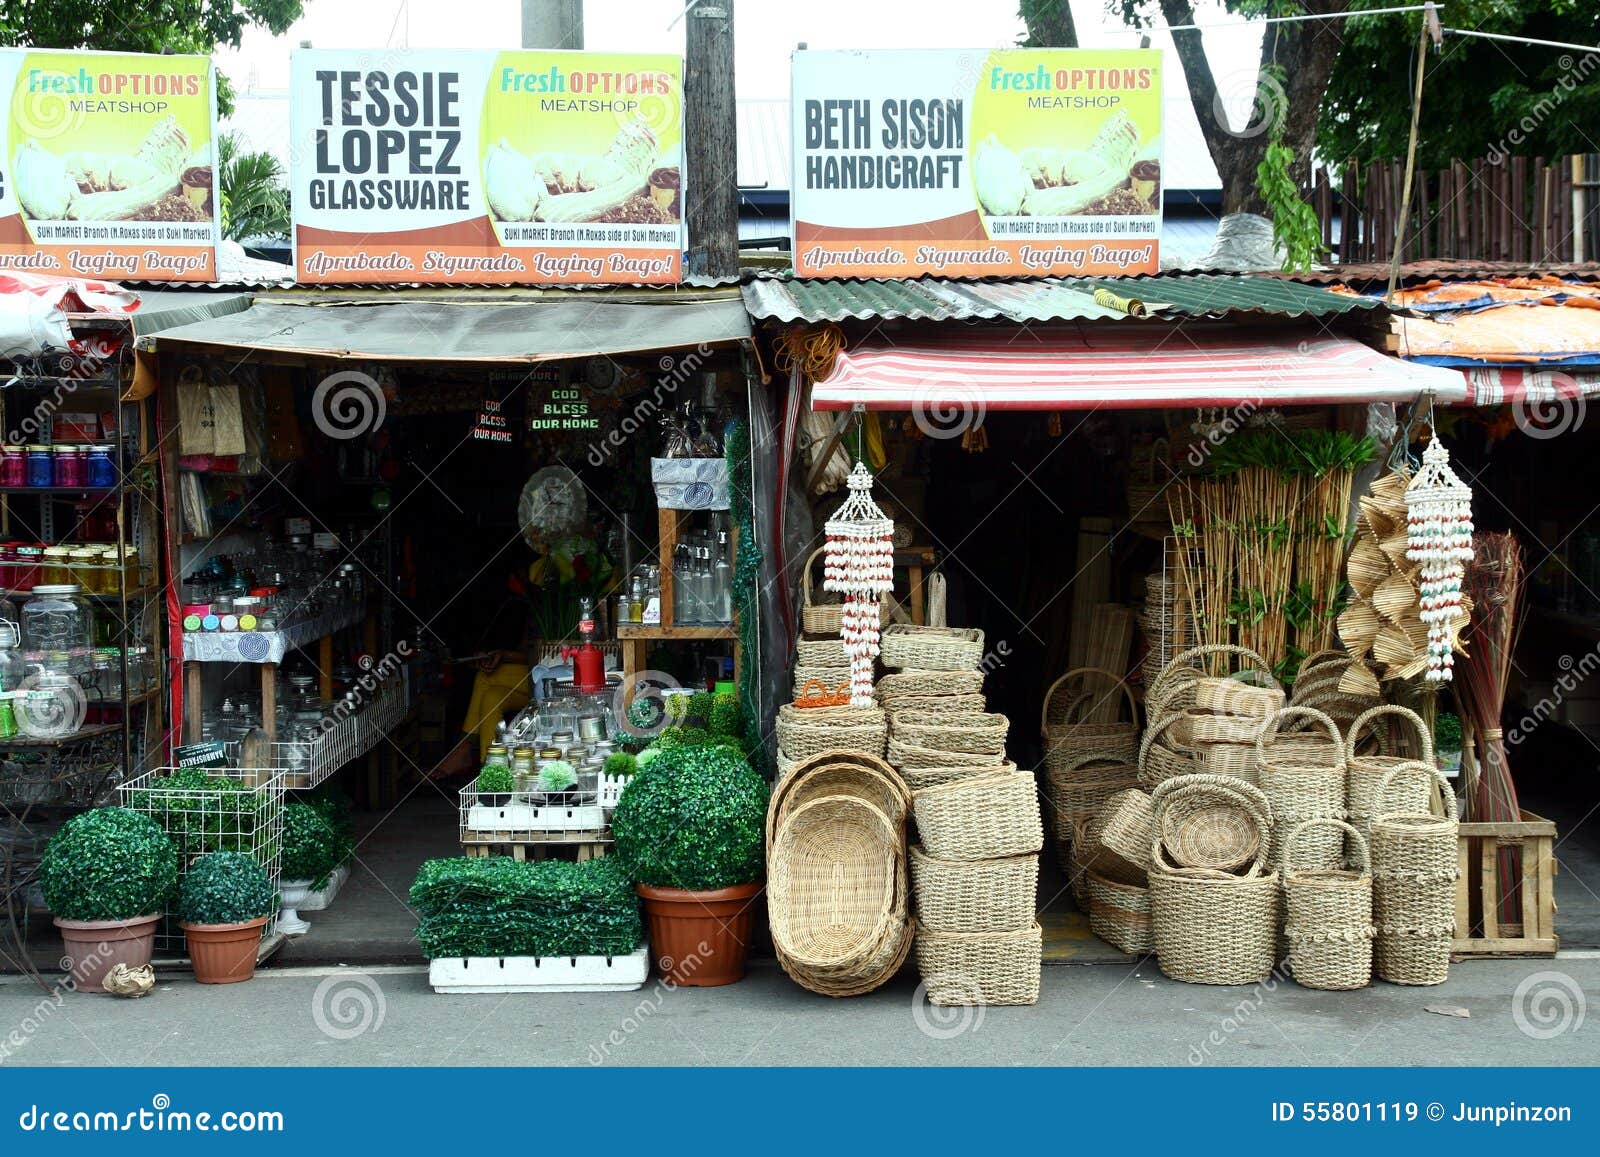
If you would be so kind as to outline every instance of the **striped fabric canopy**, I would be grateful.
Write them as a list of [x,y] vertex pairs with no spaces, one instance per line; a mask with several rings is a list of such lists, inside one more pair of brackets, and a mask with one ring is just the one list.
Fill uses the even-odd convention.
[[997,330],[900,345],[879,344],[841,351],[830,376],[813,387],[812,404],[815,410],[842,410],[858,404],[881,411],[952,407],[1028,410],[1301,405],[1413,400],[1430,389],[1443,404],[1465,400],[1467,384],[1459,371],[1414,365],[1326,331],[1213,329],[1197,326],[1160,329],[1123,324],[1072,331]]
[[1548,368],[1499,366],[1461,367],[1467,383],[1469,404],[1488,407],[1501,404],[1530,405],[1558,403],[1574,403],[1600,396],[1600,374],[1592,370],[1566,371]]

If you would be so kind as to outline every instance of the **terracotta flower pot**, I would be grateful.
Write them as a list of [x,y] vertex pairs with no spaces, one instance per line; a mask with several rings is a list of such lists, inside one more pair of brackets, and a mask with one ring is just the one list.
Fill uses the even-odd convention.
[[124,920],[82,921],[54,918],[64,945],[64,966],[71,974],[77,991],[104,995],[103,979],[118,964],[125,964],[133,970],[149,964],[153,954],[154,940],[161,915],[156,913]]
[[199,983],[224,984],[246,981],[253,977],[262,931],[269,917],[264,916],[250,921],[210,925],[179,922],[179,926],[184,931],[195,978]]
[[743,978],[750,940],[755,899],[763,889],[760,881],[712,891],[698,892],[639,884],[636,889],[643,900],[653,958],[662,977],[680,986],[721,986]]

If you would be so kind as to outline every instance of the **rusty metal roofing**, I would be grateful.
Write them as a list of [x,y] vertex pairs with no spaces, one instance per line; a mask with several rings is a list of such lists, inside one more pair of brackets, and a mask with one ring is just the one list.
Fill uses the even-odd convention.
[[[1399,272],[1400,284],[1410,285],[1426,281],[1476,280],[1547,275],[1582,281],[1600,280],[1600,262],[1551,264],[1499,262],[1463,259],[1430,259],[1402,263]],[[1261,275],[1307,284],[1319,285],[1346,284],[1355,287],[1386,285],[1390,274],[1390,264],[1385,261],[1327,266],[1307,272],[1266,273]]]

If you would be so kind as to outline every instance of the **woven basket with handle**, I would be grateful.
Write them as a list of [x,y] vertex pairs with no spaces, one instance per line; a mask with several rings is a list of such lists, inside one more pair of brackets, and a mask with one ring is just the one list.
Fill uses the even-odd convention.
[[1105,802],[1117,793],[1133,786],[1136,781],[1136,769],[1132,763],[1096,758],[1088,758],[1079,762],[1047,770],[1044,779],[1046,795],[1054,812],[1058,834],[1066,838],[1069,826],[1087,823],[1100,811]]
[[1455,795],[1448,782],[1431,762],[1409,761],[1392,768],[1379,790],[1378,800],[1392,800],[1391,781],[1399,779],[1420,782],[1429,796],[1429,806],[1416,812],[1387,812],[1372,819],[1370,840],[1374,881],[1374,913],[1378,931],[1375,958],[1376,973],[1383,979],[1397,984],[1428,985],[1443,983],[1448,977],[1449,956],[1455,928],[1455,895],[1458,872],[1459,824]]
[[1226,661],[1237,670],[1253,670],[1265,673],[1270,679],[1270,667],[1259,655],[1250,649],[1227,644],[1204,644],[1178,654],[1164,667],[1154,682],[1146,688],[1145,706],[1148,717],[1153,720],[1168,713],[1198,706],[1197,681],[1207,674],[1201,663],[1209,665]]
[[1138,740],[1137,706],[1127,682],[1108,670],[1083,666],[1066,672],[1047,689],[1042,706],[1041,735],[1044,742],[1046,766],[1052,768],[1080,759],[1098,757],[1131,762],[1136,756]]
[[[1283,871],[1286,835],[1311,820],[1343,820],[1345,813],[1346,774],[1342,746],[1337,727],[1329,717],[1313,708],[1290,706],[1272,715],[1257,742],[1260,771],[1259,783],[1271,807],[1273,835],[1269,866]],[[1302,831],[1298,862],[1301,868],[1310,870],[1337,869],[1345,862],[1343,828],[1329,823]],[[1326,737],[1284,733],[1283,728],[1304,720],[1326,730]]]
[[[1415,814],[1429,812],[1431,784],[1414,775],[1390,784],[1389,795],[1383,795],[1390,771],[1401,764],[1417,760],[1431,765],[1435,759],[1432,741],[1425,723],[1417,714],[1402,706],[1386,705],[1367,710],[1355,720],[1346,734],[1347,802],[1350,822],[1370,842],[1370,830],[1374,815],[1383,812]],[[1413,731],[1417,752],[1415,756],[1358,754],[1359,746],[1368,727],[1385,718],[1400,721]]]
[[1143,735],[1137,762],[1138,784],[1148,790],[1169,779],[1202,771],[1198,750],[1175,748],[1166,737],[1182,718],[1181,714],[1170,714],[1153,722]]
[[1109,879],[1143,886],[1147,883],[1150,860],[1153,812],[1148,794],[1135,788],[1120,791],[1110,797],[1084,829],[1082,860],[1089,869]]
[[[1327,990],[1346,990],[1364,987],[1370,982],[1373,953],[1373,880],[1365,841],[1352,826],[1335,817],[1309,819],[1297,825],[1283,838],[1286,850],[1283,877],[1286,906],[1285,937],[1289,945],[1289,963],[1295,980],[1304,987]],[[1299,853],[1317,828],[1332,829],[1333,839],[1316,841],[1319,848],[1348,840],[1358,853],[1358,869],[1353,871],[1337,867],[1300,867]]]
[[[843,627],[843,602],[814,602],[812,571],[817,562],[825,552],[826,547],[819,547],[807,559],[802,575],[802,629],[807,635],[839,637]],[[892,609],[892,598],[886,595],[880,607],[880,626],[886,626],[890,621]]]

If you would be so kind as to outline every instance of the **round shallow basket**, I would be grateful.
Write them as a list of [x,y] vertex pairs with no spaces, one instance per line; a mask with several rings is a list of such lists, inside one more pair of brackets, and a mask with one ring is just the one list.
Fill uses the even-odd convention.
[[1038,1001],[1042,960],[1042,928],[1035,923],[1020,931],[977,933],[946,933],[918,926],[915,950],[923,988],[930,1003],[942,1006],[1000,1005],[1030,1005]]
[[907,743],[891,737],[887,745],[887,757],[890,763],[902,771],[918,768],[930,768],[963,766],[996,769],[1008,762],[1003,754],[974,754],[948,751]]
[[[1373,954],[1373,881],[1365,842],[1352,826],[1336,818],[1309,819],[1295,826],[1284,839],[1286,850],[1283,878],[1286,908],[1285,937],[1289,946],[1289,966],[1294,979],[1304,987],[1326,990],[1350,990],[1364,987],[1370,982]],[[1334,844],[1347,838],[1358,851],[1358,871],[1322,867],[1300,868],[1300,851],[1319,827],[1332,830]],[[1330,841],[1317,840],[1318,849]]]
[[1265,856],[1270,836],[1270,808],[1265,796],[1254,786],[1228,777],[1196,775],[1165,781],[1151,793],[1154,833],[1153,846],[1159,841],[1176,867],[1234,872]]
[[1169,714],[1152,722],[1143,735],[1137,760],[1137,780],[1140,786],[1150,790],[1163,781],[1180,776],[1199,773],[1201,769],[1198,751],[1174,747],[1167,736],[1182,718],[1182,714]]
[[938,859],[966,861],[1036,853],[1043,847],[1043,833],[1038,796],[1032,772],[1019,772],[975,777],[913,792],[913,810],[924,851]]
[[984,637],[982,630],[963,628],[934,627],[895,624],[884,628],[880,641],[880,658],[884,666],[891,668],[939,671],[971,671],[977,669],[983,661]]
[[[818,603],[814,599],[812,573],[817,561],[825,552],[826,547],[819,547],[808,557],[802,575],[802,630],[808,635],[838,637],[843,627],[843,601]],[[880,626],[888,625],[891,615],[891,601],[886,595],[880,607]]]
[[1041,731],[1047,767],[1055,767],[1074,760],[1098,757],[1132,762],[1136,755],[1138,743],[1137,707],[1128,684],[1112,672],[1101,668],[1083,667],[1064,672],[1047,690],[1042,707]]
[[1150,876],[1153,947],[1163,974],[1183,982],[1223,985],[1255,984],[1270,975],[1275,963],[1280,902],[1279,877],[1274,873],[1259,874],[1264,862],[1258,860],[1248,875],[1240,876],[1203,869],[1184,869],[1171,866],[1162,857],[1158,840],[1153,848],[1156,865]]
[[983,714],[988,706],[984,696],[979,694],[961,695],[902,696],[889,700],[878,699],[878,704],[888,712],[892,724],[903,714],[917,712],[935,712],[941,715],[960,714]]
[[1142,885],[1146,883],[1152,863],[1150,854],[1153,840],[1153,809],[1149,795],[1137,789],[1129,789],[1114,793],[1085,827],[1083,860],[1091,870],[1109,879]]
[[1092,758],[1082,764],[1047,770],[1044,777],[1047,796],[1055,812],[1058,830],[1063,823],[1076,824],[1086,823],[1098,813],[1107,800],[1119,792],[1134,786],[1136,782],[1136,768],[1130,763]]
[[1205,644],[1180,653],[1171,660],[1146,690],[1145,707],[1148,718],[1153,720],[1164,714],[1198,706],[1197,681],[1208,673],[1198,665],[1202,662],[1211,663],[1226,657],[1235,669],[1248,667],[1270,675],[1270,667],[1259,655],[1249,649],[1227,644]]
[[1413,813],[1387,813],[1374,818],[1370,829],[1374,883],[1374,914],[1378,932],[1374,964],[1379,977],[1394,984],[1435,985],[1447,980],[1449,958],[1455,927],[1455,896],[1458,867],[1459,827],[1455,796],[1448,782],[1430,762],[1410,761],[1394,768],[1379,789],[1379,799],[1392,799],[1390,779],[1421,781],[1430,798],[1430,809]]
[[[1291,706],[1273,714],[1256,745],[1260,766],[1258,783],[1270,804],[1273,827],[1269,867],[1282,871],[1287,833],[1309,821],[1343,820],[1345,813],[1346,774],[1338,728],[1328,716],[1312,708]],[[1345,859],[1343,828],[1335,824],[1320,823],[1300,836],[1299,867],[1310,870],[1340,869]],[[1283,733],[1282,726],[1305,720],[1327,730],[1325,737],[1304,733]]]
[[888,706],[899,698],[956,695],[977,695],[983,692],[984,674],[980,671],[947,671],[906,670],[885,675],[876,683],[875,694],[882,705]]
[[783,971],[798,984],[820,995],[843,998],[857,996],[872,992],[894,978],[909,957],[915,937],[915,922],[909,916],[885,938],[876,955],[882,965],[865,964],[850,970],[835,970],[811,968],[786,956],[781,950],[775,952]]
[[948,861],[929,856],[919,845],[910,848],[910,869],[918,920],[923,927],[936,931],[973,933],[1023,930],[1033,924],[1036,912],[1039,857],[1035,854],[976,861]]
[[963,714],[909,711],[895,713],[893,731],[896,738],[910,745],[968,754],[1004,755],[1009,722],[1004,715],[989,713]]
[[824,796],[798,805],[778,827],[768,860],[767,899],[773,942],[789,959],[804,967],[851,972],[880,958],[885,942],[904,920],[905,897],[900,887],[901,833],[877,807],[852,796]]
[[766,824],[766,845],[770,854],[776,831],[796,808],[812,799],[835,795],[856,797],[875,805],[900,832],[910,811],[910,788],[890,766],[875,757],[849,752],[827,752],[800,762],[771,793]]
[[900,773],[906,785],[912,792],[963,780],[976,776],[1010,773],[1017,771],[1015,763],[1007,761],[999,764],[943,766],[930,768],[906,768]]
[[1121,951],[1134,955],[1144,955],[1153,949],[1150,890],[1147,886],[1126,883],[1109,878],[1091,870],[1087,874],[1090,926],[1095,935]]
[[888,732],[887,715],[878,707],[846,707],[798,708],[789,703],[779,706],[776,731],[780,747],[790,758],[800,758],[835,750],[854,750],[881,757],[884,753]]
[[[1373,816],[1379,813],[1426,814],[1430,809],[1431,784],[1420,777],[1408,776],[1390,785],[1389,794],[1384,794],[1384,785],[1392,769],[1404,763],[1418,761],[1431,765],[1435,759],[1431,737],[1423,720],[1409,709],[1395,705],[1385,705],[1366,711],[1354,721],[1345,736],[1345,751],[1347,771],[1347,805],[1350,821],[1364,837],[1369,838]],[[1369,726],[1382,719],[1400,720],[1413,731],[1418,752],[1417,756],[1358,754],[1358,749]],[[1373,848],[1374,861],[1378,855]]]

